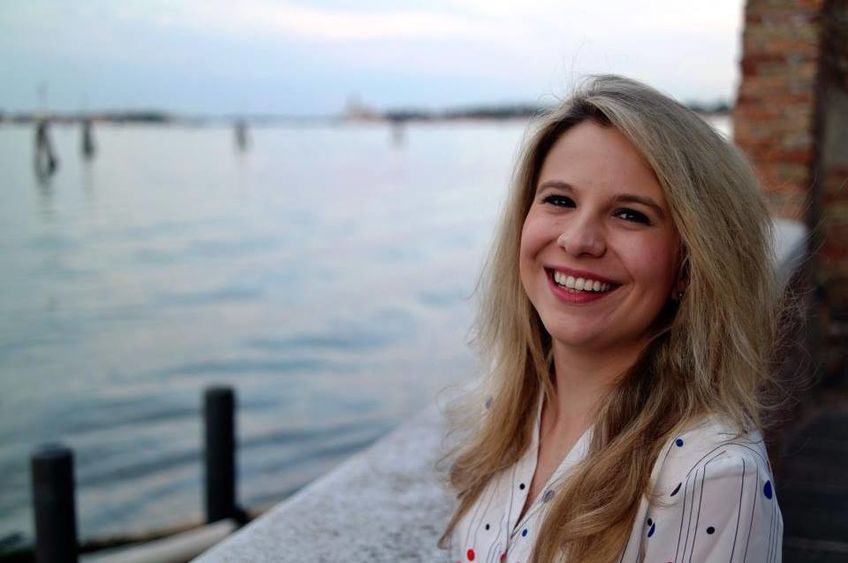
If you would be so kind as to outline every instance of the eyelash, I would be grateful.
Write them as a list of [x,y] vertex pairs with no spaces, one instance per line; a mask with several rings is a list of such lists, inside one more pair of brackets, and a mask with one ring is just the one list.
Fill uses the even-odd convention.
[[574,207],[574,203],[572,199],[568,197],[559,195],[549,195],[543,199],[543,203],[554,205],[560,207]]
[[[616,210],[615,215],[627,221],[634,222],[646,225],[651,225],[650,219],[644,214],[640,212],[627,208]],[[624,215],[632,216],[629,219],[624,217]]]
[[[614,213],[615,216],[625,221],[648,225],[652,224],[648,216],[638,211],[628,208],[616,209]],[[574,201],[570,198],[566,196],[556,195],[549,195],[543,199],[543,203],[560,207],[575,207]]]

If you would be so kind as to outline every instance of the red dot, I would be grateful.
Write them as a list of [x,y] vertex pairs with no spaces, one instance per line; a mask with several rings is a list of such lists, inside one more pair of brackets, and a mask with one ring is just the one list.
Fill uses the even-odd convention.
[[502,553],[500,557],[500,561],[505,561],[507,555],[505,551],[504,553]]
[[468,561],[474,561],[475,557],[475,553],[473,549],[468,549],[466,554]]

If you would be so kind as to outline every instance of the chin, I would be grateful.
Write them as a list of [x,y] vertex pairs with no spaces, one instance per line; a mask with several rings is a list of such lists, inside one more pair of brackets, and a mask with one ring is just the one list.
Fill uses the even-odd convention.
[[629,354],[635,349],[640,349],[645,343],[644,333],[637,336],[622,334],[611,334],[608,326],[595,326],[585,323],[576,323],[572,322],[567,324],[557,322],[543,325],[552,339],[552,344],[557,345],[577,353],[589,353],[616,356],[622,353]]
[[581,331],[579,327],[570,327],[566,328],[558,326],[551,326],[545,325],[545,328],[551,337],[553,342],[569,348],[591,350],[602,348],[609,344],[603,336],[592,331],[585,330],[585,326]]

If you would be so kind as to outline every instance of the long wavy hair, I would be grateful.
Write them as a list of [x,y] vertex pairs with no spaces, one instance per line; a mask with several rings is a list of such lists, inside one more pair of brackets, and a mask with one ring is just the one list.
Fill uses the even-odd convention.
[[479,306],[473,338],[486,369],[487,408],[454,459],[448,476],[459,501],[440,543],[445,547],[458,521],[476,501],[493,475],[517,462],[530,443],[538,400],[554,398],[550,339],[519,280],[519,251],[522,226],[531,204],[542,165],[553,144],[568,130],[584,120],[619,130],[638,150],[658,178],[683,247],[680,275],[686,286],[680,302],[670,301],[660,315],[650,342],[617,387],[602,399],[596,411],[590,451],[556,495],[540,531],[531,561],[544,563],[564,559],[586,563],[617,561],[629,536],[641,498],[651,494],[650,473],[662,446],[675,434],[707,413],[723,416],[742,432],[763,427],[766,404],[762,390],[772,384],[768,361],[770,345],[774,342],[778,297],[771,257],[771,222],[754,174],[744,157],[695,113],[650,87],[630,79],[608,75],[592,77],[557,108],[542,117],[527,140],[515,170],[511,190],[478,288]]

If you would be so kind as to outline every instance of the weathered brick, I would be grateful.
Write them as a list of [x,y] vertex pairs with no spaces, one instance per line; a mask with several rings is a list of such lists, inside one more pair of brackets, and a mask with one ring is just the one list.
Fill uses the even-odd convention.
[[[811,227],[821,234],[820,260],[816,278],[825,290],[828,311],[840,306],[848,313],[848,166],[816,158],[813,151],[816,146],[831,146],[836,140],[826,138],[832,128],[816,129],[814,116],[818,110],[825,121],[838,118],[829,112],[846,110],[826,106],[831,97],[818,99],[819,92],[841,89],[843,96],[848,96],[848,2],[816,0],[748,0],[745,7],[741,68],[742,77],[733,114],[735,142],[751,159],[772,212],[777,216],[812,220]],[[812,201],[817,201],[817,217],[810,217]],[[819,79],[832,90],[820,89]],[[848,155],[848,146],[835,149]],[[815,165],[824,167],[813,175]]]

